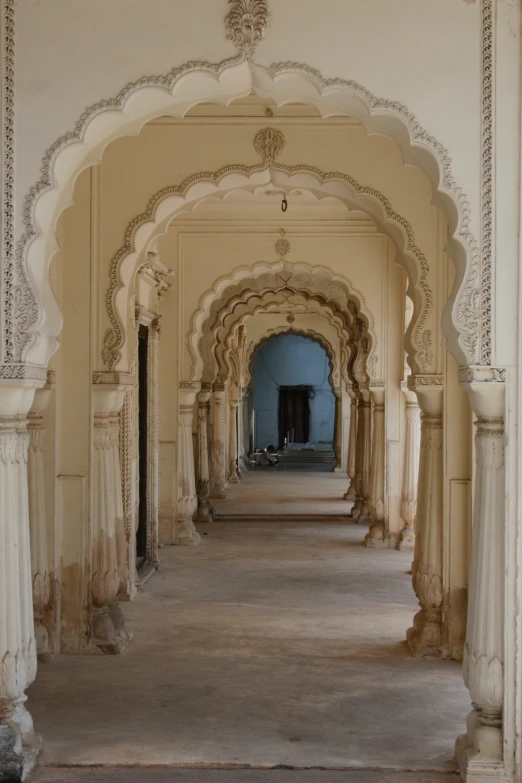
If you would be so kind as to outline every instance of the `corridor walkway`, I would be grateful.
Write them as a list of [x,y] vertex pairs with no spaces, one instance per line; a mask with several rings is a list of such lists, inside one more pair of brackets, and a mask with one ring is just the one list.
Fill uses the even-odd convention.
[[[40,666],[35,684],[29,690],[29,707],[45,741],[41,765],[215,765],[266,767],[276,766],[403,770],[452,770],[453,744],[470,707],[458,664],[411,659],[402,639],[417,607],[408,572],[412,555],[389,550],[368,550],[360,545],[366,529],[352,524],[303,522],[223,522],[199,527],[203,539],[199,547],[162,549],[162,567],[133,602],[122,607],[134,631],[134,642],[121,657],[61,656],[48,666]],[[319,498],[337,478],[320,474],[307,478]],[[417,780],[439,780],[426,771]],[[50,780],[41,769],[34,780]]]

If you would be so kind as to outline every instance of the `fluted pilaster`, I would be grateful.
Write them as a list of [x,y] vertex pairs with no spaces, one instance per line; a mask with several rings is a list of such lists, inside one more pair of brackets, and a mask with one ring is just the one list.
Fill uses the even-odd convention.
[[215,388],[212,395],[213,404],[212,431],[212,435],[210,447],[211,463],[210,498],[225,498],[226,477],[225,472],[225,391],[221,388]]
[[26,697],[24,692],[35,678],[37,661],[37,648],[34,634],[33,595],[31,564],[28,482],[28,446],[27,415],[34,399],[34,388],[17,387],[5,382],[0,384],[0,662],[0,737],[1,759],[0,775],[4,780],[19,781],[33,768],[41,742],[40,737],[35,734],[31,717],[24,705]]
[[441,376],[416,376],[409,378],[416,390],[421,412],[421,432],[415,551],[412,573],[412,582],[421,607],[414,619],[413,626],[408,630],[407,639],[412,655],[419,657],[441,657],[441,633],[443,592],[442,583],[443,519],[443,426],[442,421],[443,389]]
[[356,457],[357,435],[357,397],[353,391],[349,391],[350,399],[350,424],[348,444],[347,465],[347,475],[350,480],[350,483],[346,492],[343,497],[347,501],[355,500],[356,496],[354,481],[356,470]]
[[381,548],[388,545],[385,517],[385,388],[371,389],[371,395],[373,402],[373,434],[371,454],[370,489],[370,506],[372,521],[370,529],[365,539],[365,545],[369,548]]
[[200,537],[195,528],[193,519],[197,511],[197,495],[196,491],[192,428],[193,424],[195,399],[200,387],[200,383],[190,382],[180,382],[179,389],[178,457],[178,507],[177,530],[177,543],[181,545],[197,545],[200,541]]
[[116,600],[122,580],[122,563],[126,561],[125,534],[119,449],[119,414],[125,397],[125,387],[109,384],[93,385],[94,430],[93,435],[91,527],[92,545],[92,571],[91,590],[93,606],[92,619],[92,641],[105,654],[119,654],[131,640],[132,634],[125,626],[122,611]]
[[490,382],[467,383],[473,409],[476,415],[476,472],[466,640],[464,650],[463,669],[465,682],[469,690],[473,706],[467,722],[467,733],[457,740],[456,753],[464,780],[478,783],[503,778],[503,735],[502,730],[504,686],[504,546],[505,536],[504,391],[502,383]]
[[212,506],[209,499],[210,485],[208,436],[209,418],[209,402],[211,394],[210,390],[206,389],[199,393],[198,398],[198,463],[199,467],[198,486],[198,522],[208,522],[212,521]]
[[415,393],[405,388],[406,406],[405,455],[401,502],[401,516],[404,522],[404,526],[398,546],[398,550],[413,550],[415,545],[415,521],[417,506],[418,483],[420,451],[420,411]]

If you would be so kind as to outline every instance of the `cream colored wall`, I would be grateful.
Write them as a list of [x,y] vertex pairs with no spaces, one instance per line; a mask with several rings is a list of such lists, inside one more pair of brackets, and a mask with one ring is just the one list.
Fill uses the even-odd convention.
[[[318,8],[314,0],[269,0],[271,15],[267,35],[257,49],[254,59],[262,65],[283,61],[297,61],[318,69],[328,78],[339,77],[358,82],[381,98],[402,103],[448,151],[454,162],[456,180],[471,197],[473,220],[478,227],[480,102],[480,4],[451,0],[401,0],[390,5],[376,0],[366,2],[327,0]],[[220,61],[237,53],[233,45],[226,39],[223,20],[228,9],[225,0],[199,0],[196,4],[179,0],[151,0],[146,5],[138,0],[112,0],[109,5],[101,0],[45,0],[28,0],[17,4],[16,32],[17,50],[18,153],[20,158],[17,186],[20,201],[37,178],[44,151],[59,136],[73,127],[78,117],[88,106],[116,94],[129,82],[151,74],[163,74],[189,60]],[[435,91],[425,86],[435,84],[439,87]]]

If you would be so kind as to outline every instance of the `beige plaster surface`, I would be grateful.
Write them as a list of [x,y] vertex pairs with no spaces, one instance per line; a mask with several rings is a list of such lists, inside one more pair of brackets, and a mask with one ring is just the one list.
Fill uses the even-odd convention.
[[[404,770],[398,778],[380,776],[324,777],[325,783],[409,780],[427,783],[446,780],[431,771],[452,771],[453,742],[464,725],[470,701],[457,663],[411,659],[403,638],[417,607],[407,572],[412,553],[366,549],[360,543],[366,530],[354,524],[299,522],[274,522],[216,523],[200,527],[201,546],[163,548],[161,568],[134,602],[122,606],[135,634],[133,644],[119,657],[61,656],[48,666],[40,666],[35,684],[30,688],[28,705],[44,741],[41,765],[235,765]],[[325,504],[338,477],[320,474],[302,474],[314,503]],[[139,776],[144,781],[263,781],[264,777],[234,777],[201,772],[182,777]],[[65,771],[50,779],[42,769],[33,780],[138,780],[98,771],[90,778]],[[258,488],[267,507],[288,474],[259,479]],[[406,770],[424,770],[423,775],[407,778]]]

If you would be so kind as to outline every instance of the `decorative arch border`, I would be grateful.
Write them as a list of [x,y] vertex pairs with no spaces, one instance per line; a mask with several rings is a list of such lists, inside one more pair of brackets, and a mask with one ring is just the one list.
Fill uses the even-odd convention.
[[[452,350],[459,364],[490,364],[490,302],[491,254],[486,254],[482,263],[480,248],[471,231],[469,201],[453,177],[451,159],[445,147],[423,128],[412,113],[401,103],[378,98],[357,82],[339,78],[328,79],[310,65],[295,62],[277,63],[268,68],[255,64],[242,49],[237,56],[216,64],[200,61],[186,63],[164,74],[144,77],[127,85],[114,97],[100,101],[84,111],[71,130],[57,139],[47,150],[42,161],[40,177],[26,195],[23,207],[23,232],[14,252],[7,255],[4,273],[4,360],[8,363],[25,361],[44,364],[57,347],[56,337],[61,327],[61,316],[48,281],[48,267],[57,247],[54,228],[58,216],[71,201],[74,180],[83,169],[100,161],[103,150],[112,140],[122,135],[138,134],[143,125],[155,117],[167,113],[181,117],[197,103],[210,100],[224,104],[253,92],[270,97],[279,105],[296,100],[316,106],[323,117],[331,114],[355,116],[366,128],[393,138],[400,146],[406,162],[420,167],[428,176],[434,188],[433,201],[446,215],[452,236],[446,248],[457,266],[456,283],[445,313],[444,324],[448,338],[454,338]],[[489,3],[483,2],[483,63],[491,52],[491,35],[486,35]],[[483,143],[483,190],[487,185],[487,171],[491,157],[491,140],[485,137]],[[14,0],[6,0],[7,41],[14,34]],[[486,115],[491,105],[491,92],[488,88],[483,100]],[[15,277],[20,290],[14,303],[13,281]],[[16,348],[13,341],[13,324],[20,336]],[[10,106],[10,84],[14,82],[14,71],[7,84],[7,95]],[[484,66],[484,85],[491,84]],[[45,301],[45,311],[37,296],[37,290]]]
[[[341,172],[324,172],[315,167],[305,165],[287,166],[275,163],[269,167],[263,163],[251,165],[229,165],[215,172],[201,172],[190,176],[180,184],[163,188],[151,198],[145,211],[131,220],[125,232],[124,244],[111,260],[110,283],[106,299],[111,328],[106,332],[102,357],[109,370],[115,369],[121,357],[121,349],[124,343],[124,329],[126,308],[125,297],[118,308],[118,297],[125,284],[122,279],[122,268],[132,263],[131,257],[135,258],[135,268],[139,263],[139,255],[150,241],[166,231],[171,221],[182,211],[193,208],[207,197],[224,198],[228,193],[242,189],[251,191],[269,184],[291,190],[297,187],[311,191],[318,197],[333,196],[369,214],[383,233],[389,237],[398,252],[397,262],[405,269],[409,282],[408,293],[416,305],[417,312],[406,334],[406,341],[414,368],[420,367],[423,372],[430,371],[433,358],[431,329],[423,330],[432,306],[432,293],[427,280],[429,269],[426,257],[416,243],[413,229],[406,219],[394,211],[388,199],[376,189],[362,186],[350,176]],[[132,273],[126,273],[127,281],[132,280]],[[361,300],[362,294],[358,290],[357,297]],[[346,193],[339,192],[344,186]],[[189,347],[193,359],[193,348]]]
[[[371,340],[371,353],[367,364],[373,368],[377,361],[378,339],[374,315],[368,305],[364,294],[352,284],[348,278],[335,272],[325,265],[312,266],[304,262],[289,263],[286,259],[282,259],[272,264],[261,262],[251,267],[244,266],[238,267],[231,272],[216,279],[211,287],[201,295],[198,307],[193,313],[190,320],[190,329],[186,339],[192,362],[191,379],[198,378],[202,370],[202,359],[199,349],[199,343],[205,322],[210,319],[212,305],[226,297],[226,292],[240,282],[249,282],[257,279],[266,273],[276,276],[287,271],[291,277],[304,272],[311,276],[325,276],[329,282],[341,285],[347,300],[352,302]],[[226,303],[223,312],[226,316],[227,310]],[[301,289],[294,293],[302,293]]]
[[[262,313],[281,312],[275,309],[281,304],[276,299],[279,292],[271,291],[264,294],[260,293],[251,298],[258,300],[254,303],[250,300],[244,304],[253,305],[247,310],[238,314],[236,312],[242,302],[238,301],[220,320],[220,331],[225,329],[225,335],[220,335],[215,329],[211,352],[215,358],[218,370],[223,367],[227,350],[232,348],[235,332],[251,318]],[[346,332],[346,325],[341,314],[335,312],[330,304],[322,303],[312,296],[308,299],[303,292],[288,291],[288,295],[294,300],[301,300],[297,306],[307,308],[298,314],[311,314],[323,318],[334,330],[339,340],[339,362],[336,362],[336,376],[338,383],[342,383],[344,366],[343,355],[347,361],[350,350],[349,345],[349,338]],[[235,317],[233,321],[226,323],[229,316]],[[221,354],[217,353],[221,346]]]

